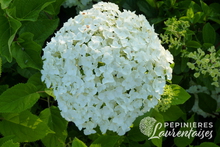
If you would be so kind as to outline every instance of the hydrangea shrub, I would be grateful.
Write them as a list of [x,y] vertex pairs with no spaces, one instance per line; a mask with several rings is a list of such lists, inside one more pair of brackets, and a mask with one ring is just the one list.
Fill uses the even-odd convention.
[[[172,146],[220,146],[220,113],[219,65],[220,33],[219,25],[220,7],[220,1],[178,0],[165,0],[161,1],[155,0],[108,0],[109,4],[102,2],[102,6],[96,4],[91,10],[81,11],[90,8],[99,0],[28,0],[0,0],[0,132],[0,146],[20,147],[27,146],[64,147],[77,146],[143,146],[154,146],[161,147],[168,144]],[[204,129],[199,127],[192,129],[203,133],[207,130],[214,134],[209,138],[196,136],[184,137],[168,137],[152,138],[152,135],[160,136],[162,132],[171,130],[170,126],[157,128],[157,124],[167,122],[171,124],[182,123],[200,122],[204,124]],[[179,126],[174,131],[187,131]],[[156,33],[160,34],[162,47]],[[207,123],[212,125],[206,129]]]
[[110,3],[100,2],[91,9],[83,11],[74,18],[70,18],[55,35],[42,51],[44,51],[43,60],[42,80],[45,81],[48,88],[52,88],[62,115],[66,120],[74,122],[79,129],[85,128],[84,133],[87,134],[95,133],[96,126],[99,126],[103,134],[108,130],[116,132],[121,135],[130,130],[133,121],[139,116],[145,113],[156,106],[166,84],[166,79],[171,80],[172,74],[172,69],[170,65],[173,61],[173,57],[168,50],[165,50],[153,28],[143,15],[137,15],[133,12],[125,10],[121,12],[116,4]]

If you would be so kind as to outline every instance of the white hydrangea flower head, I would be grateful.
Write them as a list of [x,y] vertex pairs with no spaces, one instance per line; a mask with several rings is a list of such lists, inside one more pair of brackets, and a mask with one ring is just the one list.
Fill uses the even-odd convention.
[[215,89],[211,91],[207,89],[208,88],[200,85],[195,85],[191,86],[188,90],[187,88],[187,92],[192,93],[190,94],[194,94],[195,100],[195,102],[191,110],[193,112],[197,113],[199,115],[203,116],[204,118],[209,117],[216,117],[213,115],[203,111],[199,106],[199,100],[198,93],[204,93],[210,95],[211,95],[211,96],[215,101],[216,99],[217,104],[217,108],[220,108],[220,89],[219,87],[215,87]]
[[138,116],[142,115],[157,105],[164,88],[167,79],[171,80],[172,76],[172,70],[169,64],[173,63],[173,56],[161,46],[159,38],[152,27],[143,15],[137,15],[133,12],[124,10],[123,12],[119,11],[118,6],[112,3],[99,2],[91,9],[83,11],[74,18],[70,18],[51,40],[44,49],[43,62],[42,79],[46,84],[48,88],[52,88],[56,97],[61,114],[66,120],[74,122],[79,129],[85,128],[83,133],[88,134],[96,133],[94,129],[99,126],[103,134],[108,130],[116,132],[120,135],[122,135],[129,131],[133,122]]

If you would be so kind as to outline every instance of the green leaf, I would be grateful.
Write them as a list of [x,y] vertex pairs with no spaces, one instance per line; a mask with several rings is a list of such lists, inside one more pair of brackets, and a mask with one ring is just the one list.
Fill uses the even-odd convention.
[[67,135],[67,126],[68,122],[60,115],[60,111],[57,107],[53,106],[52,107],[45,109],[41,112],[39,117],[49,126],[51,130],[55,132],[54,134],[49,134],[42,139],[41,139],[43,143],[46,147],[63,147],[65,146],[65,142]]
[[214,44],[216,39],[216,35],[215,30],[210,24],[211,23],[206,23],[202,30],[203,39],[204,43],[207,43]]
[[210,14],[211,10],[208,5],[201,0],[200,1],[202,9],[206,16],[207,15],[208,16]]
[[27,78],[28,79],[33,75],[38,72],[39,72],[39,70],[31,68],[27,67],[29,68],[25,68],[23,69],[19,66],[17,66],[16,69],[19,74],[23,77]]
[[169,85],[172,90],[173,94],[172,96],[173,96],[172,102],[171,105],[175,105],[182,104],[190,98],[190,95],[184,90],[186,89],[184,89],[178,85],[174,84],[170,85]]
[[201,19],[200,21],[201,17],[205,14],[202,12],[199,12],[195,13],[193,21],[194,24],[201,21]]
[[21,84],[16,85],[8,89],[0,95],[0,113],[18,113],[23,111],[33,106],[37,101],[40,97],[36,90],[37,90],[35,86],[31,84],[27,83],[25,84],[21,83]]
[[188,9],[187,12],[187,16],[192,23],[194,17],[194,13],[192,7]]
[[198,93],[199,101],[199,107],[204,111],[208,113],[212,113],[216,111],[217,107],[217,103],[215,99],[213,99],[210,95],[203,93]]
[[219,146],[212,142],[204,142],[199,145],[194,147],[219,147]]
[[52,34],[53,34],[55,29],[58,27],[59,19],[51,19],[39,18],[37,21],[33,22],[28,22],[24,23],[20,30],[19,29],[19,33],[20,35],[26,32],[30,32],[31,33],[35,36],[33,36],[33,41],[34,41],[39,44],[42,45],[44,44],[46,39]]
[[105,136],[101,136],[96,139],[90,146],[90,147],[94,147],[98,145],[102,147],[116,147],[114,146],[118,143],[117,142],[120,138],[120,136],[116,136],[104,135]]
[[80,140],[76,137],[75,137],[72,143],[72,147],[87,147],[85,143]]
[[7,60],[9,62],[13,61],[12,60],[11,49],[11,45],[15,37],[15,35],[17,31],[21,26],[21,23],[18,21],[8,16],[0,9],[0,23],[1,21],[0,28],[0,55],[4,56]]
[[10,136],[6,136],[0,139],[0,146],[3,146],[1,145],[8,141],[11,140],[12,140],[16,137],[12,135]]
[[[189,136],[189,138],[186,136],[182,136],[184,137],[175,137],[174,140],[175,145],[179,147],[185,147],[189,145],[193,142],[194,138],[195,137]],[[181,127],[179,131],[183,132],[187,132],[187,131],[189,132],[191,128],[189,127]],[[193,123],[194,121],[194,116],[193,114],[191,118],[187,120],[188,121],[184,123]],[[195,130],[195,128],[192,129]]]
[[62,5],[65,0],[56,0],[55,2],[51,4],[43,10],[52,15],[57,15],[59,13],[61,5]]
[[33,34],[29,33],[25,33],[21,35],[20,36],[17,42],[14,42],[12,45],[12,54],[13,56],[16,60],[18,64],[21,68],[25,68],[30,67],[35,69],[40,70],[42,66],[42,60],[40,55],[41,53],[41,46],[34,42],[33,39]]
[[196,48],[196,49],[201,47],[201,44],[199,42],[195,41],[188,41],[186,44],[187,47]]
[[167,110],[164,112],[159,112],[163,115],[164,121],[175,121],[180,118],[180,117],[184,115],[183,111],[177,106],[173,106],[175,105],[172,106]]
[[47,89],[46,87],[45,91],[47,94],[55,99],[57,98],[55,96],[52,89]]
[[1,145],[3,146],[0,147],[19,147],[20,146],[19,143],[14,143],[13,140],[10,140],[8,141]]
[[0,122],[0,132],[5,136],[12,135],[16,136],[14,140],[18,142],[32,142],[41,139],[49,133],[53,133],[46,124],[45,122],[44,122],[38,117],[26,110],[20,113],[16,113],[2,114],[3,119],[4,118],[2,122]]
[[28,2],[25,0],[13,0],[13,3],[11,4],[9,9],[7,9],[7,14],[20,21],[36,21],[38,17],[40,12],[46,7],[50,4],[56,1],[54,0],[29,0]]
[[[142,133],[141,132],[139,126],[135,126],[133,127],[132,127],[130,131],[128,133],[128,139],[136,142],[142,141],[146,140],[147,136],[146,136]],[[140,124],[140,121],[139,122]]]
[[0,0],[1,8],[4,9],[8,7],[12,0]]
[[141,12],[142,11],[145,15],[145,16],[149,18],[153,18],[157,16],[158,11],[153,7],[145,0],[140,0],[136,2],[138,3],[137,4]]
[[149,5],[154,8],[157,8],[157,1],[155,0],[146,0]]
[[32,84],[36,86],[38,91],[43,91],[45,89],[45,85],[41,80],[41,74],[42,73],[38,72],[36,73],[29,78],[27,82],[28,83]]
[[210,9],[212,9],[213,12],[219,14],[220,14],[220,10],[219,7],[220,9],[220,4],[216,2],[217,3],[212,3],[209,5]]
[[0,95],[6,90],[7,90],[9,86],[7,85],[0,85]]

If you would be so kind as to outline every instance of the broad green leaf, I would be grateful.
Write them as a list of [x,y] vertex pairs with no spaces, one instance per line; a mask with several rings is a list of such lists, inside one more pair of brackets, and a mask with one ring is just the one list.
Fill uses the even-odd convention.
[[220,24],[220,19],[219,18],[220,14],[220,10],[219,7],[220,9],[220,4],[218,3],[211,3],[209,6],[211,10],[211,14],[209,15],[212,16],[207,18],[209,19],[219,24]]
[[2,117],[4,118],[2,122],[0,122],[0,131],[4,136],[13,135],[15,136],[14,141],[21,142],[32,142],[41,139],[47,135],[49,133],[55,133],[49,129],[45,122],[44,122],[38,117],[34,115],[30,112],[26,110],[20,113],[13,113],[3,114]]
[[120,138],[120,136],[116,136],[104,135],[106,136],[101,136],[96,139],[90,146],[90,147],[94,147],[98,145],[100,145],[102,147],[116,147],[114,146],[118,143],[117,142]]
[[76,137],[75,137],[72,143],[72,147],[87,147],[85,143],[80,140]]
[[65,0],[55,0],[57,1],[53,3],[46,7],[44,10],[45,11],[50,14],[53,15],[57,15],[59,13],[61,5],[62,5]]
[[[193,142],[194,139],[195,138],[189,135],[189,137],[187,136],[179,137],[175,137],[174,140],[175,145],[179,147],[185,147],[189,145]],[[181,127],[179,131],[184,132],[189,132],[192,128],[194,132],[195,130],[195,128],[185,127]],[[188,121],[184,123],[193,123],[194,121],[194,116],[193,114],[191,118],[187,120]]]
[[200,108],[204,111],[208,113],[212,113],[216,111],[217,107],[217,103],[216,100],[213,99],[210,95],[203,93],[198,93],[199,103],[199,108]]
[[15,37],[15,35],[17,31],[21,26],[21,23],[18,21],[8,16],[0,9],[0,41],[0,55],[4,56],[7,60],[8,62],[12,62],[11,45]]
[[204,0],[200,0],[201,5],[202,9],[205,14],[205,15],[209,15],[211,11],[211,10],[208,5],[204,2],[202,1]]
[[12,0],[0,0],[1,8],[4,9],[8,7]]
[[29,0],[27,3],[27,0],[13,0],[13,3],[11,4],[9,9],[7,9],[7,14],[19,20],[20,21],[36,21],[38,17],[40,12],[46,7],[50,4],[56,1],[54,0]]
[[12,135],[10,136],[6,136],[0,139],[0,146],[2,146],[2,144],[10,140],[12,140],[16,137]]
[[49,126],[51,130],[55,132],[54,134],[49,134],[42,139],[41,139],[43,143],[46,147],[63,147],[65,146],[65,142],[67,135],[67,126],[68,122],[60,115],[60,111],[57,107],[53,106],[52,107],[45,109],[41,112],[39,117]]
[[23,69],[19,66],[17,66],[16,69],[19,74],[23,77],[27,78],[28,79],[36,73],[40,71],[39,70],[32,68],[27,67],[29,68],[23,68]]
[[[28,83],[35,85],[37,89],[38,92],[39,90],[39,93],[42,99],[43,98],[44,98],[48,96],[46,92],[43,90],[47,87],[46,86],[41,80],[41,74],[39,71],[37,72],[30,77],[27,82]],[[30,70],[31,69],[27,70],[30,71]]]
[[203,39],[204,43],[207,43],[214,44],[216,39],[216,34],[215,29],[209,24],[211,23],[206,23],[202,30]]
[[41,80],[41,74],[42,73],[38,72],[36,73],[29,78],[27,83],[30,83],[36,86],[38,91],[43,91],[45,89],[45,85]]
[[205,14],[202,12],[198,12],[196,13],[195,13],[193,21],[194,24],[198,22],[201,22],[201,19],[200,21],[201,17]]
[[194,147],[219,147],[219,146],[212,142],[204,142],[199,145]]
[[58,27],[59,19],[51,19],[39,18],[37,21],[33,22],[28,22],[24,23],[19,32],[20,35],[26,32],[29,32],[33,34],[33,41],[34,41],[39,44],[42,45],[44,44],[46,39],[52,34],[53,34],[56,28]]
[[17,42],[14,42],[12,45],[12,54],[13,56],[16,60],[18,64],[21,68],[25,68],[30,67],[35,69],[40,70],[42,66],[42,60],[40,55],[41,51],[41,46],[33,41],[33,34],[29,33],[23,33],[25,34],[21,34]]
[[157,8],[157,1],[155,0],[146,0],[149,5],[154,8]]
[[173,106],[175,105],[172,106],[167,110],[164,112],[159,112],[163,115],[164,121],[175,121],[180,118],[180,117],[184,115],[183,111],[177,106]]
[[142,11],[145,15],[146,17],[151,18],[156,17],[158,12],[155,8],[150,5],[146,0],[140,0],[136,2],[138,3],[137,4],[141,12]]
[[0,95],[0,113],[18,113],[23,111],[27,109],[32,107],[37,101],[40,97],[41,96],[37,93],[37,90],[35,86],[31,84],[27,83],[25,84],[21,83],[21,84],[16,85],[8,89]]
[[140,130],[139,126],[135,126],[131,128],[131,129],[128,133],[128,139],[136,142],[146,140],[147,138],[148,137],[144,135]]
[[0,95],[6,90],[7,90],[9,86],[7,85],[0,85]]
[[201,47],[201,44],[199,42],[195,41],[188,41],[186,44],[187,47],[196,48],[196,49]]
[[19,143],[14,143],[13,140],[10,140],[8,141],[4,143],[3,143],[1,147],[19,147],[20,146]]
[[187,11],[187,16],[191,22],[192,23],[194,16],[193,8],[189,8]]
[[220,10],[219,7],[220,9],[220,4],[216,2],[217,3],[212,3],[209,5],[210,9],[212,9],[213,12],[219,14],[220,14]]
[[178,85],[174,84],[170,85],[169,85],[172,90],[173,95],[172,93],[172,95],[173,97],[171,105],[175,105],[182,104],[190,98],[190,95],[184,90],[186,89],[184,89]]

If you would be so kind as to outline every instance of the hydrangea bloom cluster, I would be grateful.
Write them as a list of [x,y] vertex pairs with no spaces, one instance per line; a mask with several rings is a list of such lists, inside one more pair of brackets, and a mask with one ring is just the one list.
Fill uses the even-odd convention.
[[214,81],[210,84],[218,87],[219,87],[220,77],[220,57],[218,53],[216,52],[215,47],[212,47],[208,49],[209,53],[205,53],[203,50],[199,49],[197,49],[197,52],[189,53],[188,57],[194,59],[195,61],[194,63],[188,62],[187,64],[191,69],[196,71],[194,75],[196,78],[200,76],[200,74],[206,75],[207,74],[211,76],[213,80]]
[[152,27],[143,15],[137,15],[133,12],[124,10],[123,12],[119,11],[118,6],[112,3],[99,2],[91,9],[80,12],[74,19],[70,18],[51,40],[44,49],[43,61],[42,79],[46,84],[48,88],[53,88],[54,94],[58,102],[58,106],[61,111],[61,115],[68,121],[73,121],[79,129],[85,128],[84,131],[85,134],[91,134],[97,132],[93,129],[99,126],[103,134],[108,130],[116,132],[121,135],[130,130],[130,127],[135,119],[157,105],[167,80],[172,78],[172,69],[169,64],[173,62],[173,56],[168,51],[163,48],[157,35]]
[[197,94],[200,93],[205,93],[209,95],[211,95],[212,98],[216,100],[217,104],[217,108],[220,108],[220,88],[218,87],[215,88],[215,90],[210,91],[207,89],[208,88],[200,85],[194,85],[192,86],[186,91],[192,94],[194,94],[195,100],[195,102],[192,108],[192,111],[204,117],[206,117],[210,116],[214,117],[214,115],[204,112],[199,106],[199,98]]
[[63,4],[62,4],[64,8],[70,7],[68,8],[70,8],[74,6],[78,6],[77,7],[78,12],[80,10],[84,10],[92,7],[93,3],[93,2],[97,2],[101,0],[65,0]]

